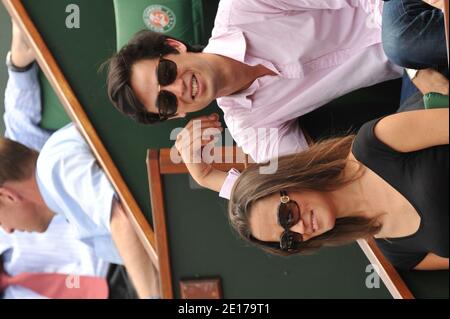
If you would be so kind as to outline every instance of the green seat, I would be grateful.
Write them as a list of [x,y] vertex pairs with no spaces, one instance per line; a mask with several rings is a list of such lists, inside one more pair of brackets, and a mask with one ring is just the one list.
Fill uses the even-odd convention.
[[202,0],[114,0],[114,6],[116,22],[117,46],[118,49],[125,45],[132,36],[140,30],[147,29],[163,33],[182,40],[192,44],[204,44],[206,40],[203,18],[203,9]]
[[42,128],[53,131],[58,129],[71,122],[68,116],[50,84],[43,73],[40,71],[39,78],[41,87],[42,107],[42,117],[40,125]]
[[448,108],[449,106],[449,98],[448,94],[447,96],[437,93],[428,93],[423,97],[424,101],[424,104],[426,109],[439,108]]

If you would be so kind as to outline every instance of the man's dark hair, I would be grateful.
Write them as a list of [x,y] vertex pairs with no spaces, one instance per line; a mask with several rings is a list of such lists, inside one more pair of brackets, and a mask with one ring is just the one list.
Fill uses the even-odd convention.
[[2,187],[4,183],[9,182],[22,181],[31,177],[33,174],[38,156],[39,153],[29,148],[24,145],[4,137],[0,137],[0,187]]
[[112,103],[118,110],[136,121],[145,124],[152,124],[161,121],[159,114],[148,112],[145,107],[138,99],[132,89],[130,82],[132,66],[136,63],[142,60],[155,59],[168,54],[178,54],[179,52],[167,43],[166,39],[173,39],[181,42],[186,45],[188,52],[202,52],[203,46],[192,46],[174,38],[166,36],[162,34],[147,30],[136,33],[133,37],[122,49],[109,60],[109,64],[107,80],[108,86],[108,95]]

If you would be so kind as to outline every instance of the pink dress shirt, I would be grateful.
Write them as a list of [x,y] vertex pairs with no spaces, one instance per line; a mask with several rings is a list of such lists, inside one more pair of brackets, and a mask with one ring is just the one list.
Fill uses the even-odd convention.
[[[305,150],[308,146],[302,131],[298,124],[297,118],[316,109],[332,100],[357,89],[400,77],[402,73],[402,69],[390,63],[383,51],[381,39],[382,0],[221,0],[219,6],[212,35],[204,52],[225,56],[250,65],[262,65],[275,72],[277,76],[266,76],[259,78],[247,89],[236,94],[220,98],[216,101],[223,111],[226,124],[237,145],[257,162],[264,162],[276,157]],[[228,177],[220,193],[221,197],[229,198],[232,186],[239,175],[234,170]]]

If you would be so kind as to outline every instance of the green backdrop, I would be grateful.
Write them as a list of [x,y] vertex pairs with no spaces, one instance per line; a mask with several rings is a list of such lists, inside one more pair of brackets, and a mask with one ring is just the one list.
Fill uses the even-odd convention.
[[[11,40],[11,24],[8,13],[4,7],[0,4],[0,89],[1,95],[0,110],[0,114],[4,114],[4,102],[3,104],[4,97],[4,93],[8,77],[7,68],[3,61],[5,61],[6,55],[10,48]],[[4,130],[4,125],[3,121],[0,121],[0,132],[3,136]]]

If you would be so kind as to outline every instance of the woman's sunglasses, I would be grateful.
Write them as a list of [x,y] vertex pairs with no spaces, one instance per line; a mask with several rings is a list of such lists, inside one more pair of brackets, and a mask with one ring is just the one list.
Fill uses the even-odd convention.
[[280,191],[280,203],[278,209],[278,221],[279,225],[283,227],[284,230],[280,237],[280,249],[284,251],[288,251],[294,249],[298,243],[302,242],[303,238],[302,234],[288,230],[296,224],[301,220],[301,216],[299,207],[297,203],[289,198],[286,191]]

